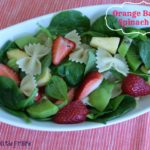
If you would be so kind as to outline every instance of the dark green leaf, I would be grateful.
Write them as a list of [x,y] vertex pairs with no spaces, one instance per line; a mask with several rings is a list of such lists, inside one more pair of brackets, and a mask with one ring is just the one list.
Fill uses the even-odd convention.
[[89,50],[88,55],[88,59],[86,65],[84,74],[86,74],[90,71],[96,67],[96,59],[95,55],[93,51]]
[[112,112],[103,116],[102,119],[106,120],[107,121],[117,118],[123,115],[132,110],[136,107],[136,102],[134,98],[129,96],[125,96],[121,103],[120,104],[117,109],[114,109],[116,110]]
[[101,112],[96,109],[92,107],[90,107],[89,110],[89,115],[88,113],[87,118],[91,119],[92,120],[96,120],[97,118],[109,113],[113,111],[109,110],[106,110],[102,112]]
[[[126,36],[128,36],[130,38],[140,40],[146,40],[147,38],[147,36],[145,35],[141,35],[147,33],[143,30],[132,27],[128,27],[124,29],[124,32],[127,33],[133,33],[131,34],[126,34]],[[143,34],[140,34],[141,33]]]
[[17,47],[15,43],[11,41],[7,41],[2,47],[0,50],[0,62],[4,62],[5,61],[4,58],[6,57],[6,53],[9,49],[16,48]]
[[26,99],[25,97],[20,91],[16,84],[12,79],[0,76],[0,90],[1,88],[0,97],[0,104],[5,107],[7,107],[11,109],[16,110],[22,109],[30,105],[34,102],[34,99],[37,93],[37,89],[35,89],[30,97]]
[[132,110],[136,107],[136,102],[134,98],[129,96],[125,96],[123,95],[121,96],[120,96],[114,99],[112,99],[107,107],[103,112],[99,112],[98,110],[91,108],[90,109],[89,108],[90,112],[87,116],[88,120],[91,120],[97,122],[104,123],[104,125],[107,121],[120,117],[126,113]]
[[78,11],[74,10],[68,10],[70,11],[65,11],[60,13],[53,17],[53,18],[49,26],[48,27],[48,28],[52,34],[57,35],[64,35],[69,32],[75,29],[79,32],[77,33],[82,33],[88,30],[89,30],[90,26],[90,19],[89,21],[88,17],[82,15],[82,13]]
[[6,107],[2,107],[4,110],[13,115],[19,117],[25,121],[26,123],[30,123],[31,122],[29,118],[26,113],[22,111],[18,111],[7,108]]
[[145,40],[147,41],[141,41],[139,44],[139,50],[140,56],[143,62],[147,68],[150,68],[150,39]]
[[[105,15],[100,17],[92,24],[91,30],[94,31],[101,33],[105,35],[105,34],[108,35],[113,36],[117,34],[118,33],[122,35],[122,33],[120,32],[113,31],[109,29],[106,25]],[[116,17],[111,15],[108,15],[107,18],[107,23],[111,29],[119,29],[121,28]]]
[[92,31],[88,31],[81,34],[81,39],[83,43],[85,43],[89,44],[91,40],[92,37],[105,37],[107,36],[103,34],[98,32]]
[[45,91],[47,95],[53,98],[64,101],[67,100],[67,86],[64,80],[61,78],[57,76],[52,76],[51,80],[49,82],[46,87],[46,90]]
[[110,100],[110,102],[107,108],[106,109],[106,110],[110,110],[113,111],[117,109],[120,104],[123,100],[125,96],[124,95],[120,95],[120,96],[114,98]]
[[81,81],[84,75],[85,67],[85,65],[83,64],[73,62],[69,61],[67,61],[58,66],[53,68],[52,71],[53,74],[58,75],[64,77],[64,79],[69,85],[74,86],[78,85]]

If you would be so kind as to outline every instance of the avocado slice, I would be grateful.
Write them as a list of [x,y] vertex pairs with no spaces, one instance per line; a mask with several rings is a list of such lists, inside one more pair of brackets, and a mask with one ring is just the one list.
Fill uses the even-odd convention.
[[113,87],[114,89],[114,84],[107,82],[109,81],[104,81],[100,86],[99,88],[98,88],[89,95],[89,100],[90,104],[98,110],[102,112],[107,106],[111,98]]
[[44,69],[44,70],[40,76],[39,77],[37,83],[39,87],[44,86],[48,83],[51,77],[50,69],[48,68]]
[[127,53],[132,42],[132,39],[125,36],[122,41],[118,49],[119,54],[123,57],[125,57]]
[[91,40],[90,45],[93,47],[98,48],[102,48],[108,51],[113,54],[115,54],[117,50],[120,40],[120,38],[118,37],[93,37]]
[[29,35],[27,36],[26,36],[16,39],[15,42],[20,49],[23,49],[26,44],[27,46],[30,42],[32,44],[35,43],[39,43],[39,40],[36,38],[30,35]]
[[24,57],[27,57],[28,56],[25,52],[20,50],[21,49],[13,49],[9,51],[8,50],[7,55],[8,59],[13,59],[18,60]]
[[131,45],[131,46],[128,52],[127,53],[126,58],[129,65],[132,70],[135,71],[139,68],[142,63],[142,62],[139,55],[138,56],[138,52],[135,47]]
[[7,65],[15,71],[18,72],[19,68],[17,64],[16,63],[17,60],[15,59],[10,59],[7,63]]
[[58,108],[58,107],[49,100],[47,98],[43,98],[39,103],[35,103],[29,107],[27,109],[28,114],[32,117],[34,118],[41,119],[49,117],[57,113],[59,109]]

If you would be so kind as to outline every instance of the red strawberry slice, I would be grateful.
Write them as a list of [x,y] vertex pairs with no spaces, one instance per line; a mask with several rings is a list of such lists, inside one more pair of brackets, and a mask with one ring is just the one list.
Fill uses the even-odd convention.
[[41,98],[42,99],[44,91],[44,87],[41,87],[40,89],[39,87],[38,94],[35,98],[36,103],[37,102],[40,102]]
[[0,76],[2,76],[10,78],[16,82],[18,85],[20,81],[20,79],[17,73],[13,70],[7,66],[3,64],[0,64]]
[[75,99],[77,100],[81,100],[88,96],[89,94],[97,88],[98,88],[101,83],[103,79],[103,75],[97,71],[95,71],[90,73],[85,77],[85,78],[83,82],[84,83],[81,83],[80,87],[77,89]]
[[73,101],[64,107],[54,116],[53,121],[60,124],[73,124],[83,122],[86,120],[86,116],[88,113],[89,112],[87,108],[82,102],[78,101]]
[[[75,93],[76,88],[70,88],[67,94],[68,98],[68,102],[70,102],[74,99]],[[61,104],[65,102],[61,100],[60,100],[54,100],[55,105],[56,104]]]
[[73,100],[75,95],[76,88],[70,88],[67,95],[68,95],[68,100],[69,102]]
[[147,84],[144,79],[137,75],[133,74],[128,74],[128,76],[124,78],[124,79],[122,83],[122,89],[123,93],[127,94],[131,96],[137,97],[140,96],[144,96],[150,94],[150,85]]
[[52,48],[52,61],[54,65],[57,65],[61,63],[72,51],[75,47],[76,46],[75,43],[61,36],[59,36],[54,40]]

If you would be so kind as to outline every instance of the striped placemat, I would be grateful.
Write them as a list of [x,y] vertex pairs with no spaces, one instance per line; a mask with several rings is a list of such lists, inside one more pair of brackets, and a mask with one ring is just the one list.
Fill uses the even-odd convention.
[[[11,149],[24,150],[22,149],[29,150],[75,150],[150,150],[150,112],[131,120],[115,125],[107,127],[102,128],[83,131],[69,132],[45,132],[28,130],[15,127],[2,123],[0,123],[0,150],[7,150]],[[121,0],[0,0],[0,29],[34,17],[43,15],[52,12],[65,9],[90,5],[102,4],[106,4],[121,3],[125,1]],[[129,1],[132,2],[140,2],[139,0]]]

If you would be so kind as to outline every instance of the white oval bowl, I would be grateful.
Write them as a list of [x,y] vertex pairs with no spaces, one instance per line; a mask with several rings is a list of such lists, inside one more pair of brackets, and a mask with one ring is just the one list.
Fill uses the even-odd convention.
[[[121,117],[113,120],[112,121],[108,121],[106,125],[99,123],[91,122],[85,121],[87,122],[77,124],[65,125],[56,124],[50,121],[38,121],[34,120],[33,119],[31,123],[26,123],[21,119],[10,114],[4,111],[0,108],[0,121],[11,125],[23,128],[36,130],[47,131],[72,131],[90,129],[102,127],[111,125],[125,121],[131,119],[147,112],[150,111],[150,96],[146,96],[148,97],[144,97],[138,102],[138,106],[133,110]],[[13,40],[23,35],[30,34],[34,34],[39,29],[37,25],[37,23],[38,23],[46,27],[47,27],[49,23],[52,18],[56,13],[51,13],[53,14],[50,14],[35,18],[12,26],[7,28],[0,31],[0,47],[8,40]],[[74,9],[80,11],[84,14],[88,16],[91,20],[95,20],[98,17],[104,14],[109,6],[112,6],[110,5],[96,5],[98,6],[93,6],[78,8]],[[136,5],[136,10],[139,10],[143,8],[147,8],[147,6],[142,6]],[[133,6],[129,4],[128,10],[133,10]]]

